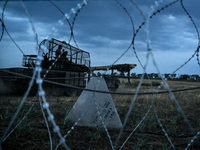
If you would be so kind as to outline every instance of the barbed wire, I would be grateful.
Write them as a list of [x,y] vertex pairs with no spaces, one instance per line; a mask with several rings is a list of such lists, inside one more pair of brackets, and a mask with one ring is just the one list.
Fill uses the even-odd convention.
[[[197,50],[196,50],[192,56],[184,63],[182,65],[172,72],[174,74],[175,73],[182,68],[189,62],[193,59],[196,54],[198,55]],[[199,47],[198,48],[199,50]]]
[[[6,27],[4,27],[4,29],[11,40],[22,54],[25,55],[25,53],[23,51],[12,37],[8,31]],[[6,25],[2,22],[4,25],[4,26]]]
[[[132,28],[133,36],[135,33],[135,29],[134,22],[130,14],[126,8],[117,0],[115,0],[117,4],[118,3],[122,8],[122,10],[123,8],[125,12],[128,16],[130,20]],[[132,45],[132,42],[125,51],[113,62],[109,69],[114,65],[128,52]]]
[[184,11],[187,15],[191,21],[196,31],[198,39],[198,44],[197,48],[192,56],[184,63],[174,71],[172,72],[174,73],[181,69],[182,68],[189,62],[193,59],[196,54],[197,58],[197,61],[200,67],[199,57],[199,53],[200,43],[200,38],[199,31],[197,27],[195,22],[194,21],[194,20],[185,7],[183,3],[183,0],[180,0],[181,6]]
[[153,106],[154,110],[154,113],[156,117],[158,123],[162,130],[162,131],[167,138],[167,139],[169,142],[172,148],[175,150],[175,147],[168,135],[161,122],[158,116],[158,115],[155,104],[154,102]]
[[[191,132],[195,135],[195,134],[190,123],[181,107],[175,97],[173,93],[172,93],[170,88],[167,82],[166,82],[161,75],[160,71],[155,60],[151,51],[150,44],[150,36],[148,28],[149,20],[150,16],[148,19],[147,17],[147,32],[146,30],[147,34],[147,49],[149,52],[151,56],[154,66],[159,74],[161,78],[163,81],[165,89],[167,89],[168,90],[170,95],[170,99],[174,102],[177,110],[182,116],[184,120],[184,121],[187,125]],[[155,4],[157,6],[160,4],[156,1]],[[171,4],[175,3],[177,1],[170,3]],[[161,2],[164,0],[159,1]],[[156,8],[151,9],[153,10]]]
[[[81,115],[70,129],[70,130],[67,131],[67,135],[66,133],[64,137],[65,139],[75,128],[78,124],[79,122],[85,114],[87,110],[85,110]],[[61,144],[61,142],[56,146],[55,150],[57,150]]]
[[7,29],[5,24],[4,23],[4,14],[7,4],[9,0],[5,0],[4,6],[2,12],[2,18],[0,18],[1,25],[2,27],[2,31],[0,39],[0,44],[4,35],[4,30],[5,30],[7,34],[15,45],[24,56],[25,54],[23,51],[15,41],[10,34]]
[[2,12],[2,17],[0,19],[1,24],[2,22],[1,27],[2,25],[2,30],[0,38],[0,42],[1,42],[4,34],[5,25],[4,24],[4,14],[6,6],[7,6],[8,0],[5,0],[5,1]]
[[[158,68],[154,58],[153,59],[153,54],[151,53],[152,58],[154,66],[155,66],[161,77],[165,85],[165,88],[169,91],[171,100],[173,100],[175,102],[177,109],[182,115],[184,119],[184,120],[188,126],[191,132],[194,134],[194,132],[191,126],[191,125],[185,115],[183,111],[178,103],[178,102],[175,98],[172,92],[171,92],[169,87],[165,80],[163,80],[163,79]],[[147,31],[146,29],[147,35],[147,47],[148,51],[151,51],[150,44],[150,40],[148,26],[148,21],[150,17],[151,19],[151,15],[148,19],[147,17]],[[173,144],[172,144],[170,139],[168,137],[166,133],[165,134],[170,142],[173,148],[174,148]],[[170,5],[175,3],[178,1],[175,1],[173,2],[168,5],[165,6],[170,6]],[[158,2],[157,1],[155,2],[156,6],[158,6]],[[154,10],[154,7],[152,7],[152,10]],[[157,119],[158,120],[159,122],[159,119]],[[161,126],[160,122],[159,123]],[[161,0],[160,2],[162,2]],[[139,58],[138,56],[137,58]],[[156,117],[158,118],[158,116]],[[137,30],[136,31],[137,33]]]
[[51,150],[53,149],[52,138],[51,133],[47,119],[44,111],[43,108],[42,104],[41,99],[38,99],[40,104],[41,112],[42,110],[43,117],[45,121],[46,126],[48,131],[50,143]]
[[121,150],[130,138],[132,135],[142,123],[146,118],[147,117],[149,113],[152,108],[152,107],[155,102],[155,93],[153,96],[152,102],[149,108],[144,116],[137,125],[132,131],[123,143],[119,150]]
[[191,140],[188,144],[186,148],[185,149],[185,150],[189,150],[187,149],[193,144],[196,139],[197,141],[199,134],[200,136],[200,131],[197,132],[197,133]]
[[[37,75],[38,77],[36,81],[37,81],[39,88],[40,91],[38,92],[40,97],[42,97],[44,103],[43,105],[44,107],[47,111],[49,116],[49,119],[52,123],[54,127],[54,132],[58,132],[57,133],[61,140],[61,143],[66,147],[64,148],[69,149],[65,142],[64,138],[62,136],[59,131],[59,127],[56,124],[53,118],[53,116],[50,111],[48,107],[47,108],[48,103],[47,103],[45,98],[43,94],[42,85],[41,83],[42,79],[40,79],[40,73],[41,69],[40,67],[36,67],[36,69],[34,69],[38,72]],[[26,8],[22,2],[21,3],[29,19],[29,21],[32,27],[33,32],[36,33],[36,32],[31,19],[30,20],[30,16]],[[42,56],[39,56],[39,54],[36,61],[36,65],[41,65]],[[17,115],[21,108],[21,107],[18,107],[18,109],[19,111],[15,113]],[[9,128],[7,128],[7,129],[5,133],[4,134],[3,139],[6,133],[7,134],[6,132],[8,132]],[[83,2],[84,5],[87,4],[87,1],[85,0]],[[68,17],[70,16],[67,14],[65,14],[66,19]],[[26,97],[23,98],[25,99],[21,102],[25,103],[24,102],[26,99]],[[59,22],[62,26],[62,22],[60,21]],[[54,65],[57,60],[56,58],[56,61],[52,64]],[[55,27],[53,31],[56,32]],[[15,119],[12,119],[12,121],[13,123]],[[51,137],[49,133],[50,139],[51,142]],[[17,45],[14,40],[13,40],[16,45]],[[24,54],[22,50],[21,52]],[[47,70],[47,73],[45,75],[49,72]],[[10,38],[12,39],[11,35]],[[20,105],[22,106],[24,104]],[[2,143],[1,141],[0,145]],[[78,7],[80,6],[79,4]],[[51,70],[51,65],[50,68]],[[52,148],[52,143],[51,146]],[[35,74],[35,71],[34,72]],[[44,116],[44,113],[43,114]]]
[[[100,120],[103,126],[103,127],[105,130],[110,143],[112,150],[114,150],[115,149],[111,138],[107,128],[104,122],[102,117],[103,117],[100,111],[99,105],[97,103],[96,92],[94,92],[93,93],[95,107],[97,111],[98,117]],[[97,81],[97,85],[94,81],[94,91],[97,89],[95,88],[98,88],[100,84],[100,80],[98,83]]]
[[80,12],[84,7],[85,6],[87,5],[84,3],[82,5],[78,5],[79,8],[75,14],[74,18],[73,19],[71,29],[71,33],[70,38],[68,43],[70,44],[72,37],[73,37],[74,42],[78,48],[79,48],[76,41],[74,37],[73,29],[75,24],[76,19],[78,16],[78,15]]
[[4,6],[2,12],[2,18],[0,18],[1,25],[2,27],[2,31],[0,39],[0,43],[1,42],[4,35],[4,29],[12,41],[20,51],[23,55],[25,55],[23,51],[18,45],[12,37],[8,31],[5,24],[4,23],[4,14],[7,4],[9,0],[5,0]]
[[[53,85],[58,85],[64,87],[66,87],[78,90],[82,90],[91,92],[102,93],[108,94],[123,95],[135,95],[135,92],[122,92],[106,91],[98,90],[83,88],[76,86],[62,83],[48,80],[44,79],[43,81],[47,83],[49,83]],[[172,90],[173,93],[178,92],[188,91],[192,90],[196,90],[200,89],[200,87],[191,87],[189,88],[184,88],[180,89]],[[29,76],[22,74],[6,70],[0,70],[1,71],[12,74],[20,76],[25,78],[29,78],[30,80],[31,76]],[[138,95],[151,95],[156,91],[151,91],[153,92],[139,92]],[[157,94],[166,94],[170,92],[166,90],[167,91],[159,91],[155,93]]]
[[[4,139],[4,138],[8,133],[11,127],[20,111],[24,103],[27,98],[34,81],[36,75],[37,73],[37,79],[36,81],[38,85],[39,89],[38,94],[43,100],[43,106],[46,110],[49,116],[49,121],[51,121],[53,125],[54,129],[54,132],[58,134],[59,137],[61,142],[64,146],[66,149],[70,149],[69,148],[65,142],[65,140],[59,130],[59,128],[54,120],[53,114],[51,112],[49,108],[45,98],[44,95],[44,91],[42,89],[42,80],[40,76],[42,69],[40,66],[43,58],[40,53],[40,51],[38,51],[38,56],[36,62],[36,68],[34,69],[34,73],[33,75],[30,83],[26,93],[25,94],[17,110],[11,120],[10,123],[4,132],[2,139]],[[33,33],[36,37],[36,34],[35,28],[33,24],[27,9],[26,8],[23,2],[21,0],[21,4],[24,9],[27,16],[31,25]],[[36,44],[36,50],[38,49],[37,42],[37,36],[36,38],[35,36]],[[0,141],[0,145],[2,144],[2,140]]]
[[[114,147],[117,148],[118,145],[123,132],[128,120],[128,116],[129,117],[132,110],[135,102],[137,98],[139,92],[142,85],[142,84],[144,77],[144,73],[143,73],[141,78],[140,79],[139,83],[136,90],[135,94],[132,100],[129,108],[124,120],[122,128],[121,127],[120,132],[115,141],[115,143]],[[146,71],[146,68],[148,64],[149,58],[149,53],[147,53],[146,56],[146,61],[144,67],[144,71]]]
[[7,128],[6,128],[0,141],[0,148],[1,146],[3,141],[2,141],[7,135],[10,129],[17,117],[24,103],[27,98],[32,86],[33,86],[34,80],[35,80],[36,72],[35,70],[33,73],[33,77],[32,75],[31,80],[29,83],[29,85],[21,101],[19,106],[18,106],[17,110],[13,116]]
[[[183,110],[181,108],[177,102],[175,98],[171,92],[170,91],[172,100],[174,100],[176,104],[177,108],[177,109],[182,115],[184,119],[184,120],[193,134],[195,134],[188,120],[184,114]],[[187,61],[173,72],[174,73],[187,64],[195,55],[196,54],[197,56],[198,65],[199,63],[198,58],[199,54],[198,56],[199,48],[199,43],[197,49],[195,52]],[[182,2],[184,1],[182,0],[181,0],[181,4],[183,8],[191,20],[194,25],[197,32],[198,38],[199,40],[199,33],[195,23],[194,22],[192,18],[187,11],[184,6]],[[134,52],[138,61],[142,67],[143,68],[144,68],[138,56],[134,47],[133,45]],[[179,2],[177,1],[179,0],[175,1],[165,6],[168,6],[166,7],[162,7],[161,10],[163,10],[163,8],[166,8],[177,2]],[[165,134],[170,142],[170,143],[173,148],[174,150],[175,148],[170,139],[167,135],[167,133],[165,133]],[[159,123],[161,127],[161,129],[162,127],[163,129],[162,125],[159,120],[157,114],[156,116],[157,120]],[[154,64],[156,67],[157,69],[157,65],[155,63],[155,59],[153,59],[154,63]],[[136,32],[135,36],[136,36],[139,30],[136,30]],[[154,14],[155,15],[157,14],[155,13],[151,16],[149,17],[152,18]],[[160,12],[160,10],[155,11],[158,12]],[[164,133],[165,131],[166,130],[162,129],[163,130]],[[147,45],[149,45],[148,43]]]
[[[159,4],[160,3],[164,2],[162,1],[164,0],[160,0],[159,2],[156,1],[154,6],[151,6],[151,11],[150,9],[149,15],[145,21],[147,25],[145,26],[147,26],[146,30],[147,40],[147,47],[146,62],[143,68],[144,72],[142,75],[142,76],[139,83],[137,88],[136,93],[134,96],[134,97],[131,102],[129,109],[125,117],[122,128],[121,127],[120,132],[115,142],[115,148],[117,147],[123,132],[125,127],[128,120],[128,118],[133,108],[134,102],[135,104],[136,99],[141,87],[144,77],[144,73],[146,72],[146,69],[148,64],[149,56],[151,51],[150,46],[149,28],[148,23],[149,25],[149,20],[151,16],[151,14]],[[135,35],[137,33],[137,29],[136,31]],[[134,38],[133,39],[134,41]]]
[[174,95],[167,82],[163,78],[161,75],[160,71],[156,63],[155,58],[154,59],[152,52],[151,54],[151,58],[152,56],[153,63],[157,71],[160,75],[163,83],[166,90],[168,90],[170,97],[170,98],[174,103],[178,112],[181,114],[184,120],[184,122],[185,122],[192,133],[194,136],[195,134],[195,132],[194,132],[190,123],[181,107],[179,103],[176,99]]
[[[57,124],[55,123],[53,114],[50,112],[49,105],[45,97],[45,92],[43,89],[43,82],[54,84],[79,90],[83,90],[92,92],[96,93],[118,94],[129,95],[134,95],[134,96],[130,105],[128,113],[126,115],[125,120],[121,129],[120,133],[117,138],[114,147],[108,131],[105,127],[105,129],[111,145],[112,149],[115,149],[117,146],[129,116],[137,97],[140,95],[145,95],[149,94],[153,95],[152,104],[142,119],[136,127],[132,132],[134,132],[137,128],[145,119],[151,109],[153,105],[154,99],[156,94],[160,94],[169,93],[171,100],[175,103],[177,111],[183,116],[184,120],[188,126],[191,131],[195,136],[193,138],[189,143],[187,148],[190,147],[199,134],[199,132],[195,135],[194,132],[191,127],[190,123],[187,119],[182,109],[178,103],[172,92],[177,92],[189,90],[200,89],[200,87],[195,87],[175,90],[171,90],[166,81],[162,77],[153,55],[150,45],[150,36],[148,24],[150,19],[162,10],[174,4],[180,0],[174,1],[157,10],[154,9],[160,5],[164,0],[156,1],[150,12],[147,18],[139,27],[135,32],[133,21],[129,13],[124,6],[120,4],[117,0],[115,0],[125,11],[128,15],[131,21],[134,32],[132,42],[129,47],[120,57],[116,62],[124,56],[124,55],[130,48],[133,45],[134,52],[143,69],[144,73],[143,73],[137,88],[136,92],[130,92],[132,93],[124,92],[110,92],[102,91],[94,89],[86,89],[66,84],[45,80],[46,75],[42,79],[41,74],[42,69],[41,64],[43,59],[42,55],[40,51],[38,51],[38,56],[36,62],[36,66],[33,74],[32,79],[25,95],[30,92],[30,88],[32,87],[32,82],[36,79],[34,79],[37,73],[37,77],[36,81],[39,89],[38,92],[39,96],[43,101],[43,107],[47,112],[49,119],[53,124],[54,130],[58,135],[60,139],[60,143],[57,147],[62,143],[66,149],[70,149],[65,142],[65,136],[63,137],[60,132]],[[162,91],[158,92],[159,91],[145,92],[139,92],[141,87],[149,60],[151,56],[154,66],[159,74],[166,89],[166,91]],[[135,38],[137,34],[144,24],[148,25],[146,29],[147,37],[147,47],[146,62],[143,68],[142,64],[139,57],[137,55],[134,45]],[[69,19],[71,14],[75,14],[72,25],[74,25],[80,9],[72,8],[69,14],[63,14],[65,18]],[[159,119],[156,110],[155,112],[156,118],[165,135],[170,143],[172,148],[175,149],[174,145],[163,127]],[[31,25],[34,33],[36,32],[31,19],[25,6],[24,5],[24,9]],[[194,56],[187,61],[188,63],[196,54],[198,63],[199,65],[199,60],[198,56],[199,50],[199,43],[198,48],[192,56]],[[29,76],[23,75],[18,73],[14,73],[10,71],[2,70],[9,73],[18,75],[23,77],[30,78]],[[69,134],[74,128],[77,124],[81,118],[76,121],[76,122],[67,133]],[[183,4],[183,0],[181,0],[182,7],[186,12],[191,19],[191,17],[185,8]],[[73,36],[73,26],[70,27],[71,33],[70,40]],[[27,96],[24,96],[21,102],[22,104],[26,100]],[[132,134],[130,135],[123,144],[121,148],[123,148],[125,144],[129,138]],[[55,33],[58,30],[54,28],[53,29],[51,34]],[[46,73],[50,70],[57,60],[57,58],[54,63],[47,71]],[[86,5],[88,1],[84,0],[82,4]],[[61,26],[63,20],[59,20],[58,22]],[[49,133],[50,138],[51,150],[52,148],[51,137]],[[16,118],[18,112],[16,112],[13,118]],[[197,30],[198,32],[197,26],[193,23]],[[187,63],[183,63],[185,64],[180,67],[182,68]],[[78,4],[77,8],[82,5]],[[20,110],[21,105],[17,108]],[[136,4],[133,0],[132,0],[133,4]],[[135,7],[140,11],[139,7]],[[2,26],[4,25],[2,19]],[[15,120],[16,119],[12,119],[11,122]],[[9,131],[9,125],[7,129]],[[143,16],[142,10],[141,15]],[[193,19],[190,20],[193,22]],[[76,42],[74,38],[75,44]],[[0,146],[2,142],[1,140]],[[199,32],[198,35],[199,38]],[[150,13],[153,12],[155,13]],[[151,86],[152,88],[152,83]],[[98,111],[98,107],[97,108]]]
[[21,121],[25,121],[24,120],[28,115],[31,111],[35,104],[37,98],[36,96],[31,106],[27,112],[24,116],[17,124],[9,133],[10,134],[7,134],[5,138],[4,137],[3,142],[12,134],[17,127],[19,127],[19,125],[23,122]]
[[[43,108],[46,109],[48,115],[48,119],[52,124],[54,128],[53,131],[58,135],[60,139],[60,143],[66,148],[64,149],[70,149],[66,143],[65,139],[62,135],[60,131],[60,129],[58,125],[56,123],[54,119],[54,115],[52,113],[49,108],[49,104],[46,99],[45,95],[45,91],[43,89],[43,78],[41,77],[41,73],[42,69],[41,64],[43,60],[42,54],[39,50],[38,57],[38,58],[36,62],[36,70],[38,70],[37,73],[37,78],[36,82],[38,85],[38,95],[42,98],[43,102]],[[76,9],[80,9],[80,6],[83,6],[79,4],[78,3],[77,8],[72,8],[70,12],[70,13],[64,15],[64,19],[63,20],[66,18],[69,19],[71,14],[74,14]],[[87,0],[83,0],[82,4],[87,4]],[[53,28],[51,29],[53,29],[53,33],[52,34],[55,32],[57,32],[57,29]],[[59,20],[58,22],[61,26],[62,25],[62,21]],[[50,67],[54,65],[55,62],[50,66]]]
[[[68,18],[65,18],[68,23],[69,26],[71,31],[70,39],[68,43],[70,43],[71,39],[72,37],[74,41],[75,45],[76,43],[77,48],[78,46],[73,33],[73,23],[72,26]],[[65,16],[65,13],[55,4],[56,3],[51,0],[48,0],[63,14],[61,15]],[[63,23],[60,19],[60,25],[64,24]],[[75,17],[74,16],[74,18],[75,18]]]

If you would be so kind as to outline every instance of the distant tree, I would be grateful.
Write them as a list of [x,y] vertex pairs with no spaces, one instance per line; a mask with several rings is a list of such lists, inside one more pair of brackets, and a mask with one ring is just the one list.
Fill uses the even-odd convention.
[[131,73],[131,77],[137,78],[135,77],[137,77],[136,73]]
[[162,78],[160,77],[165,78],[165,75],[163,74],[158,74],[159,78]]
[[189,77],[189,75],[185,74],[182,75],[181,74],[179,78],[185,80],[187,80]]
[[155,78],[154,73],[150,73],[149,75],[148,73],[148,77],[152,79],[153,78]]
[[141,78],[142,76],[142,74],[138,74],[138,78]]
[[148,74],[146,73],[144,73],[144,77],[145,79],[148,78]]
[[164,74],[164,78],[169,79],[170,79],[170,74],[166,73]]
[[176,74],[171,74],[171,79],[175,79],[176,78]]
[[199,75],[192,75],[191,74],[190,79],[193,80],[197,81],[197,80],[199,77]]
[[200,81],[200,76],[198,76],[197,79],[197,81]]
[[100,71],[99,73],[98,71],[97,76],[100,77],[101,75]]
[[155,78],[158,78],[159,75],[156,73],[154,75]]

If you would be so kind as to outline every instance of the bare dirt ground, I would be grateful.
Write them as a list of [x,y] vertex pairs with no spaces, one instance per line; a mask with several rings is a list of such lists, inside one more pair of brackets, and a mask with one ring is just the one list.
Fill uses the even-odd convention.
[[[200,90],[192,90],[190,91],[178,92],[174,93],[176,99],[180,105],[185,115],[188,119],[192,128],[189,128],[182,116],[178,111],[176,106],[170,98],[169,94],[160,94],[156,95],[155,108],[160,121],[176,149],[185,149],[190,141],[194,136],[191,130],[193,130],[196,134],[200,129]],[[43,117],[38,99],[32,96],[27,99],[20,113],[11,129],[14,128],[27,112],[34,102],[34,105],[30,112],[15,131],[2,143],[2,150],[25,149],[33,150],[50,149],[49,137],[46,125]],[[157,149],[172,149],[172,148],[167,138],[164,134],[157,120],[153,107],[152,108],[147,116],[134,133],[125,145],[123,149]],[[107,135],[103,127],[99,127],[93,128],[76,126],[67,137],[66,140],[67,145],[72,149],[112,149]],[[55,121],[61,127],[59,128],[64,136],[71,128],[73,124],[64,120],[66,116],[79,96],[73,95],[71,97],[63,96],[47,96],[45,97],[50,104],[50,108],[55,117]],[[135,102],[124,131],[120,140],[119,146],[117,148],[118,150],[125,140],[145,115],[149,109],[152,103],[153,95],[139,95]],[[3,132],[8,125],[18,106],[23,96],[0,96],[0,137],[2,137]],[[112,97],[122,122],[123,122],[134,95],[112,95]],[[136,90],[139,80],[131,80],[131,83],[127,83],[127,79],[122,79],[119,87],[117,91],[120,92],[132,92]],[[200,82],[176,81],[168,81],[171,89],[176,89],[200,86]],[[53,150],[59,142],[58,136],[53,132],[51,123],[50,125],[49,123],[51,132],[53,144]],[[119,133],[119,129],[108,129],[113,144]],[[160,80],[153,80],[154,84],[153,90],[165,90]],[[149,81],[145,80],[141,88],[141,92],[152,91],[149,84]],[[190,148],[195,150],[200,149],[200,143],[198,143],[196,139]],[[61,145],[58,149],[64,149]],[[156,88],[160,85],[159,89]]]

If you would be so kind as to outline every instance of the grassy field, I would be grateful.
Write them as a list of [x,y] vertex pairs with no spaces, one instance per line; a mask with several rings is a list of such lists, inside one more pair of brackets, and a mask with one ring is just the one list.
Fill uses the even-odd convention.
[[[170,98],[169,94],[157,94],[155,101],[155,107],[151,108],[150,112],[131,137],[126,144],[123,149],[148,149],[150,150],[159,149],[163,150],[172,148],[167,138],[162,131],[155,114],[154,109],[156,110],[161,123],[174,145],[176,149],[184,149],[193,137],[194,136],[188,126],[184,121],[183,117],[178,111],[176,106]],[[42,114],[38,98],[32,97],[28,97],[17,119],[11,129],[20,121],[27,112],[30,107],[34,104],[30,112],[16,130],[3,142],[2,147],[3,150],[24,149],[34,150],[45,149],[50,149],[49,137],[45,122]],[[104,129],[99,127],[93,128],[76,126],[66,139],[68,146],[72,149],[111,149],[109,140]],[[182,108],[185,115],[188,119],[192,127],[192,129],[196,134],[200,129],[200,90],[194,90],[188,91],[174,93],[176,99]],[[74,95],[70,97],[62,96],[47,96],[46,99],[50,104],[50,108],[55,117],[56,122],[60,126],[62,134],[65,135],[71,129],[72,123],[64,121],[66,116],[76,101],[78,96]],[[153,97],[152,95],[139,95],[135,102],[119,144],[122,145],[124,141],[145,115],[151,106]],[[16,96],[0,96],[0,137],[2,137],[4,131],[16,110],[22,97]],[[127,95],[112,95],[112,97],[122,122],[124,121],[125,116],[128,111],[129,107],[134,95],[129,96]],[[132,92],[136,90],[139,80],[135,79],[136,80],[131,79],[131,83],[127,83],[127,79],[121,79],[121,83],[117,91],[120,92]],[[176,89],[200,86],[200,82],[176,81],[167,81],[171,89]],[[165,90],[163,85],[160,80],[153,80],[152,84],[154,90],[160,91]],[[49,123],[52,136],[53,150],[59,142],[57,135],[52,130],[52,125]],[[145,80],[141,88],[141,92],[151,92],[152,88],[150,88],[150,81]],[[112,140],[114,142],[119,133],[119,129],[108,129]],[[193,149],[195,150],[200,149],[200,145],[195,141],[189,149]],[[61,145],[58,149],[64,149]]]

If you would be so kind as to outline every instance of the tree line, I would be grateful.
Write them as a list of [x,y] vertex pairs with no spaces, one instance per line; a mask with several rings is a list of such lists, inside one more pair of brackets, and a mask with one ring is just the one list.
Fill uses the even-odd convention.
[[[185,80],[189,80],[200,81],[200,76],[196,74],[190,75],[186,74],[182,74],[178,75],[180,74],[176,74],[164,73],[166,74],[162,74],[162,77],[166,79],[174,80],[176,79]],[[151,73],[149,74],[145,73],[144,75],[144,79],[145,78],[157,79],[160,78],[159,74],[155,73]],[[140,78],[141,78],[142,74],[133,73],[132,72],[131,77]]]
[[[162,77],[168,80],[185,80],[200,81],[200,75],[195,74],[191,75],[185,74],[176,74],[164,73],[166,74],[162,74]],[[152,79],[157,79],[161,78],[158,73],[148,73],[150,74],[145,73],[144,76],[145,79],[149,78]],[[142,76],[142,74],[132,73],[131,73],[130,77],[135,78],[141,78]],[[123,74],[119,73],[119,75],[116,71],[115,73],[114,71],[113,76],[126,77],[129,75],[127,74]],[[107,74],[102,74],[99,72],[95,73],[97,74],[93,73],[93,76],[104,76]]]

